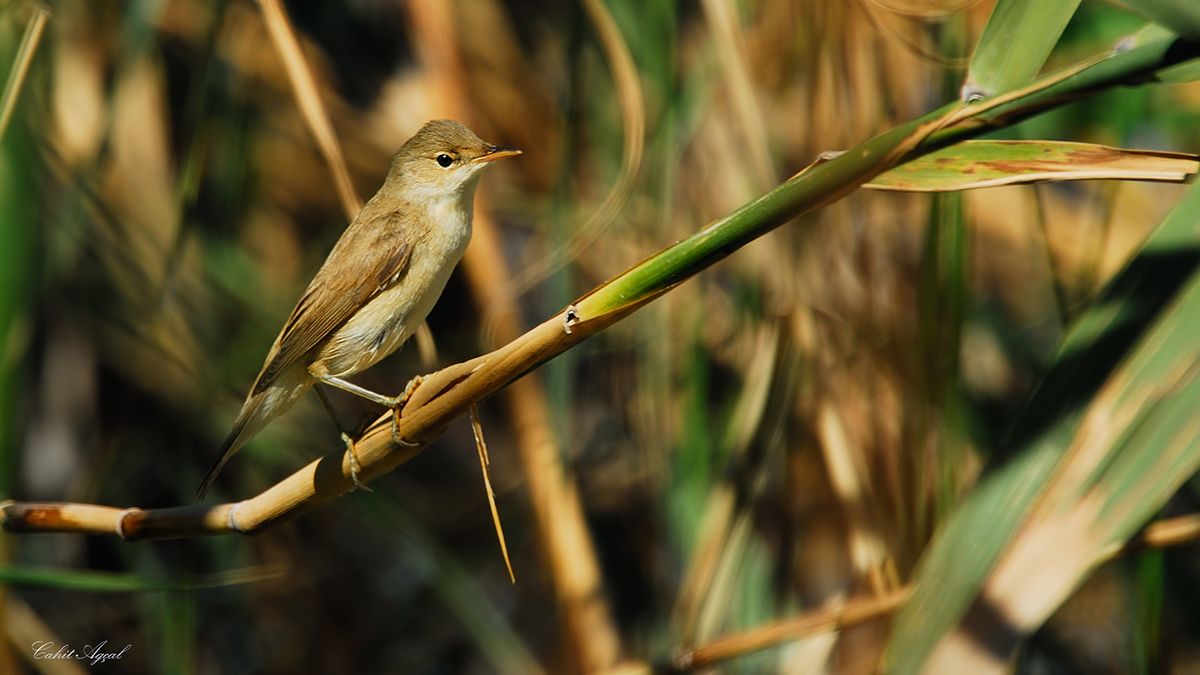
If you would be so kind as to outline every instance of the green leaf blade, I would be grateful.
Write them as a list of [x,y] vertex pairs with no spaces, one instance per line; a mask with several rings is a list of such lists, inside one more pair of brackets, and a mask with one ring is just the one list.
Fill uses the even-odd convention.
[[988,97],[1016,89],[1030,83],[1040,71],[1079,4],[1079,0],[1000,0],[996,5],[972,57],[967,80],[963,88],[964,98],[971,94],[979,94]]

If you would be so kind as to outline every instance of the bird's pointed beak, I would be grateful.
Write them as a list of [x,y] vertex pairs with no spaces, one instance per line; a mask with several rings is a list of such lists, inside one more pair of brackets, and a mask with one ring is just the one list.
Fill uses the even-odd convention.
[[489,162],[504,158],[522,154],[520,150],[509,147],[486,146],[483,155],[472,160],[471,163],[482,163]]

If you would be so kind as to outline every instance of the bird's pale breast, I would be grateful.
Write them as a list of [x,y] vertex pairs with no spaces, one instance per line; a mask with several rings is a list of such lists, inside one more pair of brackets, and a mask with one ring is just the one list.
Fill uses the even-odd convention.
[[468,194],[440,201],[426,216],[438,224],[423,237],[414,237],[412,254],[407,267],[395,283],[378,294],[332,334],[317,359],[331,376],[347,377],[370,367],[400,347],[416,330],[432,310],[469,242],[471,229],[473,195]]

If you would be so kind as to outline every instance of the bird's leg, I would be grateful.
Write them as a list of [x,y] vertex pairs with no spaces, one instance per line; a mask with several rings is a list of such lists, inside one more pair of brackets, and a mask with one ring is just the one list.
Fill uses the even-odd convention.
[[339,388],[391,409],[393,413],[392,426],[392,438],[399,445],[407,447],[416,447],[420,444],[410,443],[399,436],[399,421],[400,411],[415,389],[423,380],[423,376],[416,376],[408,383],[403,393],[392,398],[369,390],[340,378],[327,375],[314,375],[321,381],[332,386]]
[[355,442],[343,429],[332,405],[323,389],[318,387],[316,390],[324,408],[335,424],[346,447],[349,452],[351,477],[357,487],[367,492],[373,491],[359,480],[358,475],[361,470],[361,465],[358,459]]

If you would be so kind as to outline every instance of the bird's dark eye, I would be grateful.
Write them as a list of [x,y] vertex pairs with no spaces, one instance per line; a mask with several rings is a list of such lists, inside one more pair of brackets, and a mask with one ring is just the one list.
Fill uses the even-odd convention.
[[453,162],[452,157],[447,154],[443,153],[438,155],[436,159],[438,163],[441,167],[449,167]]

